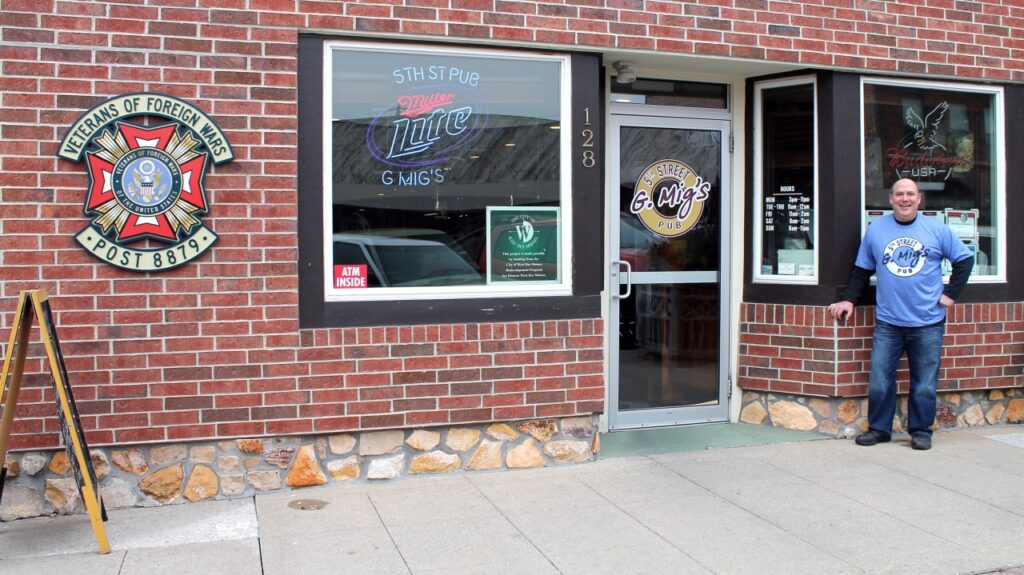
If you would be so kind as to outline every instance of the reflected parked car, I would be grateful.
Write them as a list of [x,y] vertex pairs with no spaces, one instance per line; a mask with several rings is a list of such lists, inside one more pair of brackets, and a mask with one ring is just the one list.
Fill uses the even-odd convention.
[[443,244],[460,256],[472,266],[476,266],[475,260],[459,242],[446,232],[438,229],[424,228],[376,228],[371,231],[361,232],[348,232],[353,235],[384,237],[417,240],[424,240]]
[[[620,211],[619,246],[619,259],[628,263],[632,272],[642,272],[651,270],[652,255],[660,252],[669,239],[657,235],[649,230],[632,214]],[[638,285],[630,297],[619,301],[619,349],[624,350],[633,349],[637,343],[637,312],[636,307],[639,303],[638,294],[641,289],[648,289],[649,286]]]
[[335,265],[367,265],[367,287],[403,287],[483,284],[484,279],[479,272],[454,250],[445,244],[437,241],[358,234],[333,234],[333,261]]
[[624,212],[620,212],[619,258],[629,263],[633,272],[648,271],[651,267],[652,255],[668,242],[668,239],[657,235],[646,228],[634,215]]

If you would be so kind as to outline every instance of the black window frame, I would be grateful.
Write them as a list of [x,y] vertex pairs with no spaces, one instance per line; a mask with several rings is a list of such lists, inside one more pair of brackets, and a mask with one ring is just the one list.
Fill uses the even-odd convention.
[[[393,299],[374,301],[325,301],[323,269],[323,131],[324,42],[343,40],[365,43],[366,39],[300,33],[298,44],[298,264],[300,328],[307,328],[464,323],[499,321],[528,321],[601,317],[604,251],[604,136],[603,123],[592,119],[604,117],[603,86],[600,55],[570,53],[572,74],[570,90],[572,95],[572,162],[571,200],[573,215],[571,247],[563,256],[572,258],[572,295],[520,297],[494,297],[447,299]],[[594,163],[585,167],[579,160],[584,149],[593,151]],[[583,135],[581,128],[586,113],[591,119],[592,135]]]
[[[745,235],[743,302],[803,305],[826,305],[839,299],[848,282],[862,235],[861,218],[849,215],[862,213],[861,116],[863,109],[860,90],[861,78],[872,74],[805,69],[781,74],[748,78],[746,82],[746,137],[748,142],[754,142],[754,84],[764,80],[811,75],[817,75],[818,151],[818,185],[819,267],[818,283],[814,285],[755,283],[753,279],[754,260],[753,231]],[[957,303],[1011,302],[1024,300],[1024,259],[1007,257],[1006,282],[970,284]],[[1007,150],[1024,149],[1024,86],[997,83],[1004,91],[1004,143]],[[1024,162],[1013,162],[1008,155],[1005,170],[1005,208],[1010,223],[1014,214],[1024,213]],[[753,146],[746,147],[745,207],[744,221],[746,230],[758,230],[753,211],[755,170]],[[1024,253],[1024,227],[1008,225],[1006,231],[1006,254]],[[872,286],[859,303],[863,305],[874,305],[875,292]],[[983,82],[960,82],[966,85],[976,85]]]
[[[760,179],[768,169],[766,164],[773,155],[765,151],[764,141],[767,136],[767,129],[757,130],[756,141],[751,141],[757,173],[752,180],[754,187],[751,206],[754,216],[755,228],[751,228],[751,244],[754,254],[754,264],[751,270],[753,281],[758,283],[790,285],[794,284],[813,285],[819,282],[819,275],[821,254],[819,248],[821,229],[817,217],[819,208],[817,182],[814,176],[817,172],[818,164],[812,156],[818,145],[817,138],[818,134],[812,131],[817,123],[818,106],[816,100],[816,89],[817,77],[812,74],[781,79],[763,80],[754,83],[754,123],[763,123],[765,119],[763,94],[768,90],[810,87],[812,97],[811,126],[811,160],[812,179],[810,192],[812,217],[809,231],[812,245],[814,271],[810,276],[795,274],[766,273],[761,269],[764,264],[765,250],[766,217],[764,211],[766,197],[776,196],[778,192],[769,190]],[[788,222],[780,219],[774,225],[787,226]],[[784,196],[775,198],[781,203],[788,199]],[[807,190],[800,190],[801,195],[807,194]]]

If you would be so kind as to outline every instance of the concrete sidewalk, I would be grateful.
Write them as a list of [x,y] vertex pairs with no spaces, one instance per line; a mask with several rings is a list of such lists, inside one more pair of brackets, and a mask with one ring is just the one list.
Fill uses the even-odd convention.
[[[0,523],[0,573],[58,572],[90,574],[322,574],[470,574],[474,573],[657,574],[940,574],[1002,572],[1024,574],[1024,427],[1010,426],[937,433],[932,451],[913,452],[906,437],[866,449],[846,440],[824,440],[607,459],[588,464],[535,470],[407,478],[384,484],[361,483],[263,495],[248,499],[112,511],[106,525],[114,553],[99,555],[86,515]],[[288,505],[296,499],[327,501],[321,510],[299,510]]]

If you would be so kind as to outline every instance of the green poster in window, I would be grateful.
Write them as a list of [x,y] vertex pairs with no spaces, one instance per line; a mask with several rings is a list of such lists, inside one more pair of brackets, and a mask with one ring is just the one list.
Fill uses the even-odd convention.
[[532,283],[555,282],[560,281],[559,242],[559,207],[500,207],[488,206],[487,211],[487,283]]

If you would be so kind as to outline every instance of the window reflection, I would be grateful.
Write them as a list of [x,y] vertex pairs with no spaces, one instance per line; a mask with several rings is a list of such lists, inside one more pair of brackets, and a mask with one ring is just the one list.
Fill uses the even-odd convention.
[[[620,219],[620,259],[629,262],[634,272],[655,271],[698,271],[717,270],[719,257],[718,244],[721,203],[721,188],[720,133],[715,131],[623,127],[620,132],[620,147],[630,152],[621,156],[619,201]],[[648,229],[630,209],[639,176],[650,163],[651,158],[685,158],[687,166],[710,183],[708,198],[704,204],[701,216],[692,229],[683,235],[672,237],[661,236]]]
[[[332,50],[331,143],[332,162],[329,225],[335,266],[365,263],[370,276],[367,287],[480,286],[504,279],[499,272],[488,279],[487,213],[494,208],[560,206],[562,202],[561,78],[563,59],[526,59],[473,53],[346,47]],[[556,221],[540,231],[555,233],[554,247],[544,252],[557,268],[561,228]]]
[[620,300],[620,348],[619,407],[623,410],[689,405],[704,405],[718,403],[719,298],[718,284],[698,285],[637,284],[630,297]]
[[758,206],[760,210],[760,261],[758,271],[763,276],[816,276],[815,239],[816,234],[815,175],[815,119],[814,84],[809,82],[794,85],[764,86],[759,91],[760,112],[758,125],[761,136],[758,143],[761,158]]
[[921,213],[927,217],[939,218],[953,229],[976,255],[974,275],[992,275],[997,273],[998,245],[997,215],[999,206],[996,173],[995,95],[978,91],[941,89],[902,83],[890,85],[871,81],[864,84],[864,108],[865,208],[868,222],[890,210],[888,195],[893,183],[902,178],[914,179],[923,194]]

